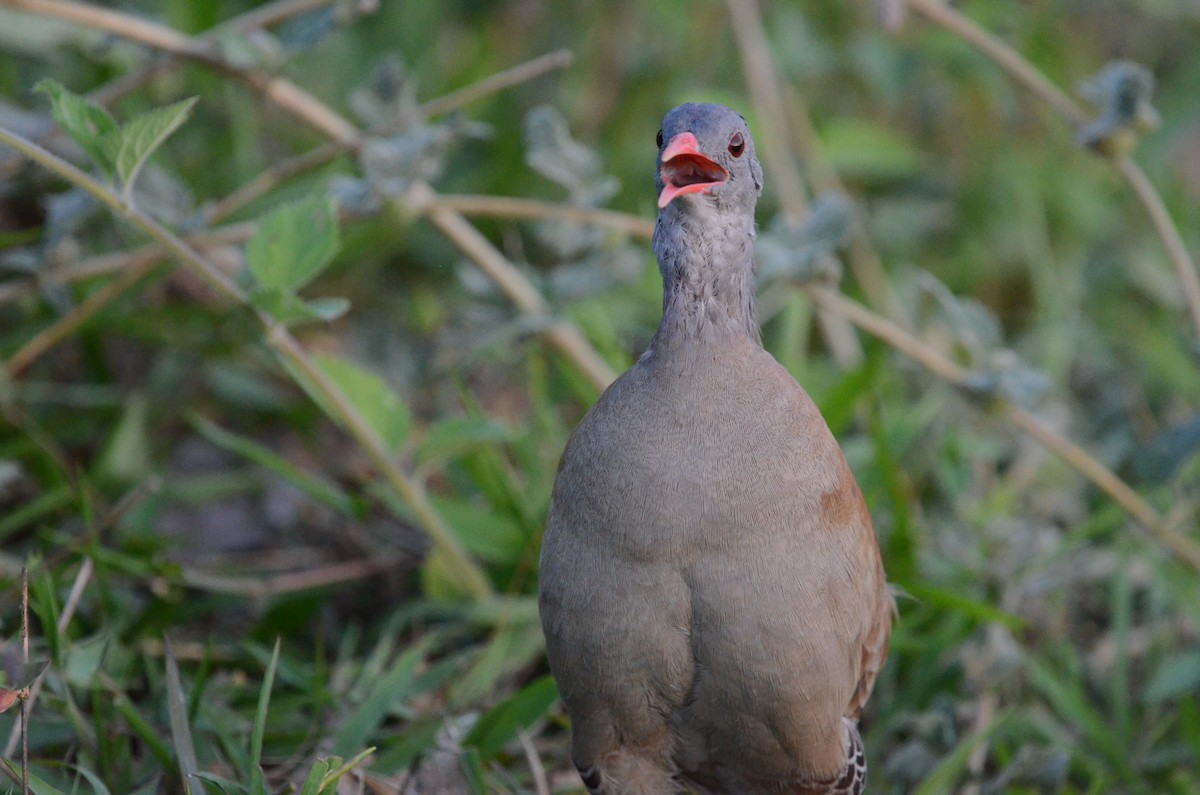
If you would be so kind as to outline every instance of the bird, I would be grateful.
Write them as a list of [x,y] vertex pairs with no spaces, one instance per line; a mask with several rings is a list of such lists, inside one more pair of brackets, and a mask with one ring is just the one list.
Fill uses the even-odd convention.
[[662,795],[688,791],[721,795],[844,795],[863,793],[866,777],[864,746],[856,724],[886,657],[895,606],[866,502],[838,444],[807,392],[763,347],[756,312],[754,273],[755,210],[764,176],[745,118],[722,105],[687,103],[667,112],[657,137],[658,216],[652,242],[663,280],[662,319],[645,353],[607,388],[573,431],[562,455],[552,491],[539,565],[538,599],[548,661],[571,725],[571,759],[590,795]]

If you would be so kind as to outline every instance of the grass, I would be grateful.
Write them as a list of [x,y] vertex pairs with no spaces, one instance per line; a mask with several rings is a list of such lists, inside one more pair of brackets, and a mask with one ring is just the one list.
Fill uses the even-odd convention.
[[[874,793],[1200,793],[1200,579],[1195,568],[1197,477],[1195,334],[1187,273],[1200,217],[1195,171],[1200,22],[1188,8],[1161,3],[910,4],[898,31],[849,5],[706,3],[683,15],[667,1],[590,15],[538,4],[388,4],[359,17],[331,4],[170,1],[84,18],[70,1],[0,12],[0,44],[11,56],[0,93],[30,116],[1,113],[0,252],[0,640],[0,743],[10,790],[22,789],[21,706],[26,704],[30,792],[578,792],[565,721],[544,661],[534,595],[538,549],[556,463],[569,432],[605,382],[641,351],[657,322],[659,279],[648,251],[650,144],[663,111],[684,99],[718,99],[740,108],[758,134],[799,159],[803,183],[772,167],[759,218],[761,249],[776,252],[761,292],[765,343],[809,390],[839,437],[871,507],[902,616],[865,723]],[[1116,52],[1155,74],[1159,130],[1101,116],[1069,96]],[[820,225],[786,228],[773,221],[831,186],[849,194]],[[29,571],[29,649],[21,641],[21,570]],[[1107,155],[1076,146],[1071,135],[1084,123]],[[822,274],[833,256],[847,268],[837,289]],[[162,46],[186,57],[145,72]],[[47,75],[71,91],[30,92]]]

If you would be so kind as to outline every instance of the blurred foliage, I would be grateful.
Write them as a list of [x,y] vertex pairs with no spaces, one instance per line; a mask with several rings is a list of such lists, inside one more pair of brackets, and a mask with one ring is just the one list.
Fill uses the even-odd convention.
[[[339,0],[265,31],[220,27],[213,37],[227,62],[286,76],[371,132],[364,148],[279,185],[230,220],[260,220],[257,235],[205,248],[253,293],[255,306],[288,322],[325,371],[364,407],[370,425],[428,487],[435,508],[487,575],[498,596],[465,603],[435,565],[412,507],[386,485],[365,455],[278,363],[255,320],[173,265],[155,267],[24,372],[0,382],[0,627],[5,689],[23,687],[48,663],[28,735],[38,791],[151,792],[330,791],[353,777],[411,792],[534,792],[532,753],[561,791],[582,791],[568,759],[566,726],[545,669],[534,597],[539,540],[559,452],[597,390],[536,336],[546,321],[523,316],[435,229],[395,201],[418,179],[444,192],[517,196],[653,216],[653,139],[664,111],[684,100],[721,101],[742,111],[758,131],[723,3],[378,2]],[[882,28],[871,3],[762,2],[777,69],[811,111],[822,153],[847,188],[821,197],[802,226],[783,224],[769,182],[760,209],[765,343],[812,393],[841,440],[873,512],[891,577],[905,594],[891,652],[865,721],[874,793],[1200,793],[1200,581],[1074,471],[965,396],[868,337],[864,363],[843,373],[828,359],[796,280],[825,278],[852,225],[863,224],[919,334],[975,374],[974,393],[1018,400],[1087,448],[1195,538],[1200,404],[1196,342],[1160,240],[1102,152],[1131,151],[1152,177],[1193,253],[1200,245],[1200,12],[1192,0],[966,0],[955,5],[1094,108],[1094,121],[1077,133],[967,43],[908,12],[901,30]],[[215,204],[263,171],[326,141],[228,75],[192,63],[163,68],[99,114],[72,106],[97,133],[81,147],[56,131],[43,77],[82,95],[157,62],[143,47],[92,30],[3,9],[0,14],[0,123],[83,166],[91,154],[146,212],[180,232],[204,229]],[[77,190],[0,148],[0,355],[5,359],[120,276],[61,281],[55,275],[146,241]],[[479,220],[481,229],[617,369],[627,366],[650,339],[659,315],[659,278],[647,244],[604,229],[562,222]],[[563,46],[576,62],[435,119],[421,118],[420,104]],[[201,35],[254,6],[235,0],[165,0],[120,8]],[[19,574],[28,563],[34,634],[30,666],[19,657]],[[70,624],[56,626],[85,558],[94,564]],[[17,721],[12,708],[0,714],[0,746]]]

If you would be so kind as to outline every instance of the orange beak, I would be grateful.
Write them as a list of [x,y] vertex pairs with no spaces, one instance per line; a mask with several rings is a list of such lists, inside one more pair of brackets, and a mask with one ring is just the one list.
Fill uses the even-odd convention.
[[661,175],[664,185],[658,200],[658,206],[661,210],[679,195],[706,192],[728,180],[729,174],[727,170],[699,152],[697,138],[690,132],[683,132],[674,136],[663,151],[661,158]]

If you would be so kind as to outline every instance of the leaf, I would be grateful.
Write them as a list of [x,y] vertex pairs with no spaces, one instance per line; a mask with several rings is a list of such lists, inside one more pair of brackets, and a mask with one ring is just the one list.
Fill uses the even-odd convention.
[[250,791],[256,795],[265,795],[266,791],[264,776],[261,764],[263,743],[270,698],[281,649],[281,638],[277,637],[270,662],[266,670],[257,705],[251,738],[250,765],[251,765],[250,776],[251,784]]
[[1108,63],[1093,77],[1080,87],[1080,93],[1097,107],[1097,116],[1078,129],[1076,142],[1102,154],[1117,155],[1132,151],[1140,136],[1153,130],[1159,125],[1160,117],[1151,104],[1155,81],[1152,72],[1146,67],[1135,62],[1118,60]]
[[432,424],[413,455],[422,468],[430,468],[438,466],[482,446],[513,441],[517,435],[512,427],[495,419],[486,417],[457,417],[438,421]]
[[[379,436],[387,449],[394,451],[400,447],[407,438],[410,427],[410,419],[407,407],[382,378],[346,360],[330,356],[317,355],[313,357],[314,362],[342,392],[367,423]],[[336,413],[330,412],[331,416],[337,417]]]
[[114,161],[116,172],[125,190],[127,200],[138,175],[147,160],[188,117],[199,97],[192,97],[164,107],[153,109],[134,117],[121,126]]
[[319,196],[284,205],[262,219],[248,245],[246,252],[249,269],[259,286],[293,292],[308,283],[326,267],[338,250],[339,240],[335,209],[331,198]]
[[481,759],[479,753],[473,748],[466,748],[461,753],[459,757],[460,768],[466,779],[467,786],[472,795],[486,795],[488,789]]
[[426,657],[430,644],[427,638],[417,642],[398,656],[387,673],[375,680],[359,705],[345,718],[333,744],[333,754],[343,757],[359,752],[367,743],[373,733],[379,729],[390,711],[413,693],[419,667]]
[[1188,651],[1171,655],[1161,662],[1145,688],[1144,697],[1147,702],[1160,702],[1193,694],[1200,689],[1200,649],[1193,649]]
[[332,760],[326,759],[322,759],[316,761],[310,770],[310,772],[301,788],[300,795],[318,795],[321,790],[321,785],[326,775],[332,769]]
[[544,717],[559,695],[553,678],[548,675],[536,680],[483,715],[464,739],[464,745],[477,748],[482,758],[491,759],[506,745],[517,737],[518,731],[529,728],[532,724]]
[[345,775],[375,753],[376,749],[373,745],[363,750],[354,757],[344,762],[338,757],[332,757],[327,761],[329,770],[320,781],[319,793],[337,793],[337,782]]
[[91,786],[95,795],[111,795],[111,792],[96,773],[89,769],[78,765],[72,765],[71,768],[85,778]]
[[350,308],[350,302],[344,298],[324,298],[311,301],[306,301],[287,289],[259,287],[253,290],[250,296],[251,304],[269,314],[277,321],[285,325],[293,325],[304,322],[331,321],[343,315]]
[[96,165],[106,172],[113,171],[113,163],[105,141],[109,136],[118,134],[118,125],[107,111],[70,91],[53,79],[45,78],[37,83],[34,90],[43,93],[50,99],[52,116],[75,142],[86,151]]
[[138,481],[151,470],[151,456],[148,426],[149,404],[144,394],[136,393],[128,398],[121,417],[106,445],[98,463],[98,471],[104,477],[117,482],[130,483]]
[[188,700],[183,688],[177,663],[168,638],[164,633],[163,645],[166,678],[165,679],[167,704],[171,735],[176,752],[184,794],[191,795],[194,782],[202,793],[203,788],[194,777],[199,769],[194,745],[188,720]]
[[[30,792],[34,795],[66,795],[61,791],[30,772],[28,775],[29,787]],[[9,770],[14,780],[21,781],[21,769],[12,761],[5,758],[0,758],[0,760]]]
[[110,637],[103,634],[83,641],[74,641],[65,655],[65,662],[62,673],[67,682],[78,687],[85,688],[94,684],[97,673],[108,650]]
[[475,504],[465,499],[448,499],[433,497],[435,505],[463,546],[472,554],[490,563],[511,564],[516,563],[526,550],[528,538],[520,526],[512,517],[498,513],[493,507]]
[[1136,451],[1133,457],[1133,469],[1138,478],[1145,482],[1158,484],[1168,482],[1200,449],[1200,415],[1196,415],[1182,423],[1166,430]]

